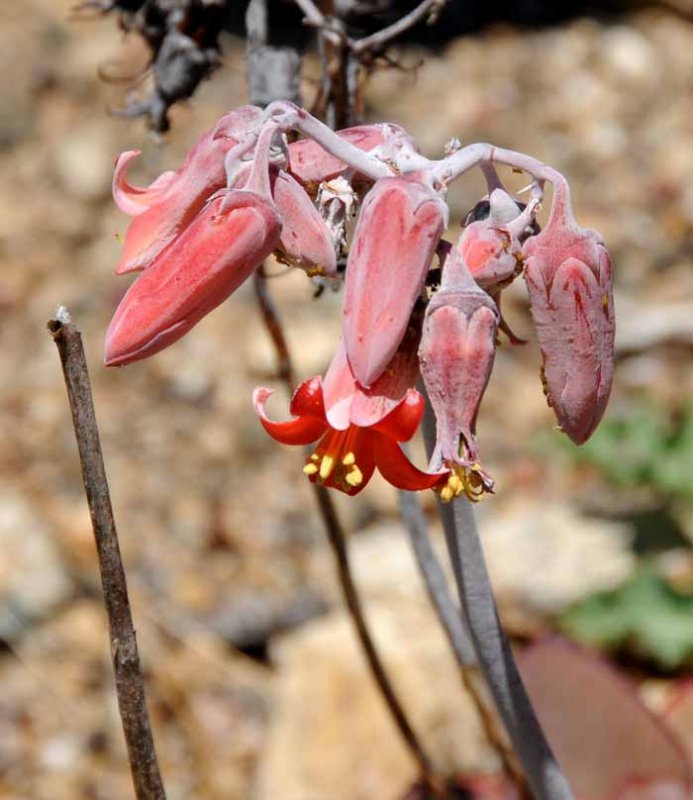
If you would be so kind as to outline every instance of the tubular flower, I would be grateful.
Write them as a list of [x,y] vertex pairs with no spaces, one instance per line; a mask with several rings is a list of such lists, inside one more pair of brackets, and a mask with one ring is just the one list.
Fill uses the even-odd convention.
[[281,228],[281,220],[271,200],[268,167],[269,148],[274,129],[266,129],[260,134],[253,169],[245,189],[223,190],[212,199],[170,247],[166,248],[129,288],[117,309],[106,335],[105,362],[107,366],[123,365],[152,355],[176,341],[241,285],[278,244]]
[[272,188],[273,200],[282,219],[283,225],[277,255],[280,260],[305,270],[309,276],[323,275],[333,278],[337,273],[337,263],[335,249],[329,228],[303,187],[287,172],[280,169],[274,178]]
[[344,337],[348,359],[356,379],[364,386],[370,386],[377,380],[393,357],[405,333],[416,301],[423,289],[427,273],[445,226],[446,216],[445,207],[435,193],[423,183],[408,177],[393,177],[380,179],[367,195],[362,207],[348,259],[345,286],[344,315]]
[[474,502],[493,489],[493,481],[480,465],[475,433],[476,420],[480,403],[490,377],[495,354],[495,340],[499,316],[492,299],[476,285],[458,252],[453,250],[445,265],[442,287],[427,306],[419,355],[422,376],[435,414],[437,431],[436,444],[430,465],[432,469],[449,468],[450,474],[447,483],[440,487],[441,498],[446,501],[463,493]]
[[176,172],[165,172],[147,188],[134,187],[128,183],[126,173],[131,162],[139,155],[139,151],[127,151],[117,159],[113,181],[113,195],[116,205],[123,211],[133,217],[125,237],[123,252],[116,270],[117,275],[146,268],[193,220],[213,194],[224,187],[226,180],[224,161],[226,153],[244,137],[246,128],[262,114],[261,109],[246,105],[222,117],[213,130],[204,133],[188,154],[182,167]]
[[613,353],[615,332],[611,261],[600,236],[594,231],[580,228],[573,218],[567,186],[556,189],[549,223],[541,233],[528,239],[523,246],[525,260],[525,278],[543,360],[542,375],[547,400],[555,413],[561,428],[577,445],[589,438],[603,415],[610,393],[613,374]]
[[377,468],[386,480],[398,488],[413,491],[431,488],[447,478],[447,472],[432,473],[421,471],[411,464],[399,445],[412,437],[419,425],[424,409],[423,397],[413,388],[403,388],[403,381],[394,373],[368,391],[356,382],[345,357],[344,348],[341,344],[325,378],[315,377],[302,383],[291,398],[290,411],[294,419],[284,422],[274,422],[267,417],[265,407],[272,390],[265,388],[256,389],[253,396],[254,405],[262,425],[272,438],[284,444],[307,445],[317,441],[314,451],[306,461],[304,472],[312,481],[354,496],[363,489]]

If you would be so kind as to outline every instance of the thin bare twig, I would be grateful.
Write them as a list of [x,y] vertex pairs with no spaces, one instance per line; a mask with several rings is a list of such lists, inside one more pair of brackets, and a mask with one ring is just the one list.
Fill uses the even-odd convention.
[[366,37],[354,39],[348,35],[348,29],[344,20],[334,12],[334,3],[323,3],[325,10],[320,9],[313,0],[294,0],[305,16],[304,23],[317,29],[319,50],[322,68],[320,89],[313,105],[314,110],[325,109],[325,119],[334,128],[348,127],[360,123],[362,114],[360,91],[361,75],[364,67],[372,66],[373,56],[383,51],[391,41],[419,22],[428,14],[433,21],[447,0],[424,0],[413,10],[392,24]]
[[355,55],[360,55],[370,50],[381,49],[429,15],[434,19],[448,0],[424,0],[414,9],[390,25],[368,36],[358,39],[353,39],[344,32],[342,21],[337,17],[328,14],[324,14],[312,0],[295,0],[296,4],[305,15],[305,24],[319,28],[332,43],[337,43],[341,40]]
[[416,8],[395,22],[369,36],[356,40],[350,40],[349,45],[351,50],[358,55],[370,50],[382,48],[394,39],[415,25],[428,15],[436,15],[440,10],[447,0],[423,0]]
[[427,786],[437,796],[444,796],[443,782],[434,774],[432,763],[418,739],[394,690],[376,648],[365,618],[358,591],[354,582],[347,551],[345,534],[328,490],[323,486],[314,483],[314,489],[325,527],[336,561],[338,574],[345,600],[370,669],[404,742],[418,765],[422,777]]
[[296,382],[293,365],[290,353],[277,310],[268,288],[267,281],[267,275],[264,262],[254,274],[253,279],[254,290],[263,321],[273,343],[277,358],[277,376],[286,386],[290,395],[293,391]]
[[524,800],[532,800],[523,771],[492,708],[488,701],[483,679],[480,673],[474,648],[459,609],[455,604],[450,593],[446,576],[431,543],[427,524],[422,510],[414,493],[399,490],[399,503],[400,513],[430,600],[457,662],[464,685],[473,700],[488,739],[499,755],[504,771],[519,789]]
[[[325,530],[334,555],[340,587],[371,673],[400,734],[416,763],[427,787],[437,796],[444,796],[442,782],[435,774],[430,760],[411,725],[391,683],[371,635],[351,569],[346,544],[346,535],[329,492],[324,486],[312,484]],[[277,353],[279,377],[283,380],[290,395],[294,389],[292,360],[281,322],[267,287],[267,277],[263,270],[256,274],[254,282],[256,297],[264,321]]]
[[300,73],[301,57],[297,47],[284,44],[278,45],[274,43],[272,35],[273,25],[277,11],[274,4],[270,4],[265,0],[250,0],[245,15],[247,41],[246,52],[246,66],[249,102],[253,105],[265,106],[275,100],[284,99],[300,104]]
[[323,28],[328,24],[325,16],[315,4],[312,0],[295,0],[296,4],[304,14],[306,18],[305,23],[311,26]]
[[97,550],[101,580],[109,625],[109,635],[118,702],[136,796],[140,800],[165,800],[165,792],[159,769],[146,702],[144,681],[141,671],[124,570],[121,558],[101,448],[81,334],[64,308],[60,307],[47,326],[57,346],[62,365],[79,453],[83,478]]

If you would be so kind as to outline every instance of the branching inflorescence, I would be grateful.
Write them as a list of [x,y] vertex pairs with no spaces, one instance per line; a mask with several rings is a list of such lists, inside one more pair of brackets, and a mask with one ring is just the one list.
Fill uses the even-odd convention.
[[[578,227],[572,213],[568,183],[560,173],[529,156],[483,144],[450,144],[443,160],[427,160],[407,132],[392,124],[367,125],[335,132],[292,103],[280,101],[263,110],[248,105],[231,112],[200,139],[178,171],[165,173],[145,189],[129,185],[125,172],[136,151],[120,155],[114,177],[114,197],[120,209],[132,216],[117,273],[142,270],[117,309],[106,336],[106,365],[122,365],[150,356],[176,341],[241,285],[270,254],[312,276],[342,281],[338,264],[347,253],[346,222],[359,214],[344,272],[343,334],[326,375],[303,381],[290,401],[291,420],[275,423],[265,413],[271,390],[259,387],[254,394],[255,409],[265,430],[279,442],[297,445],[316,444],[303,469],[309,479],[352,495],[361,491],[377,468],[391,484],[405,490],[435,489],[444,501],[463,494],[474,501],[493,489],[493,480],[482,467],[474,431],[479,405],[489,379],[500,332],[517,342],[500,314],[501,293],[519,274],[524,274],[541,351],[543,389],[563,431],[579,445],[591,435],[604,411],[612,381],[614,322],[610,258],[598,233]],[[476,166],[484,171],[489,192],[468,215],[457,243],[442,240],[449,214],[444,198],[449,184]],[[412,466],[399,445],[415,435],[425,406],[415,385],[421,376],[436,415],[437,442],[427,471]],[[505,164],[529,174],[528,203],[521,203],[502,186],[493,164]],[[549,221],[541,232],[536,220],[547,181],[553,188]],[[286,134],[292,131],[305,137],[289,145]]]

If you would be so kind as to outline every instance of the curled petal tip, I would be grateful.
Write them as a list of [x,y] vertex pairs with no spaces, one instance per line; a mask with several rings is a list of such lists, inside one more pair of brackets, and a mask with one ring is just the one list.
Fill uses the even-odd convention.
[[[270,389],[263,387],[256,388],[253,393],[253,405],[263,427],[272,438],[281,443],[291,445],[304,445],[312,443],[322,435],[328,426],[324,418],[324,410],[321,405],[322,400],[321,386],[316,387],[313,381],[307,381],[300,385],[292,400],[291,411],[296,411],[295,397],[299,396],[299,405],[302,398],[307,404],[303,414],[298,414],[292,419],[285,421],[273,421],[266,414],[265,408],[267,402],[274,392]],[[315,399],[316,391],[320,396],[316,405]]]
[[134,217],[126,234],[122,256],[117,270],[118,274],[144,269],[154,262],[167,246],[177,239],[202,210],[206,202],[226,185],[225,156],[237,143],[236,137],[243,137],[248,125],[263,112],[252,107],[243,107],[223,116],[213,131],[204,133],[189,152],[181,168],[175,172],[165,172],[145,189],[134,187],[127,183],[126,172],[130,163],[138,155],[138,151],[128,151],[122,154],[116,164],[113,186],[114,201],[122,210]]
[[127,182],[127,171],[131,163],[142,153],[138,150],[124,152],[118,157],[115,167],[112,188],[113,197],[118,209],[131,216],[137,216],[148,210],[157,200],[175,177],[175,173],[170,171],[162,173],[149,187],[143,188],[133,186]]

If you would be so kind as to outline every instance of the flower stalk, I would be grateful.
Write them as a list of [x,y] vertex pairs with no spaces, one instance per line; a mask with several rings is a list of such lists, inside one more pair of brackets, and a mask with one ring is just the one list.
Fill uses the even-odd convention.
[[[333,553],[340,588],[370,672],[402,740],[417,764],[422,782],[437,797],[444,797],[441,779],[436,775],[430,759],[412,726],[387,673],[370,630],[351,568],[348,552],[345,532],[332,498],[327,488],[317,483],[312,483],[313,489],[325,532]],[[254,285],[256,298],[264,322],[274,346],[278,365],[278,375],[290,394],[294,390],[294,371],[292,358],[281,320],[267,286],[267,277],[263,267],[255,276]]]

